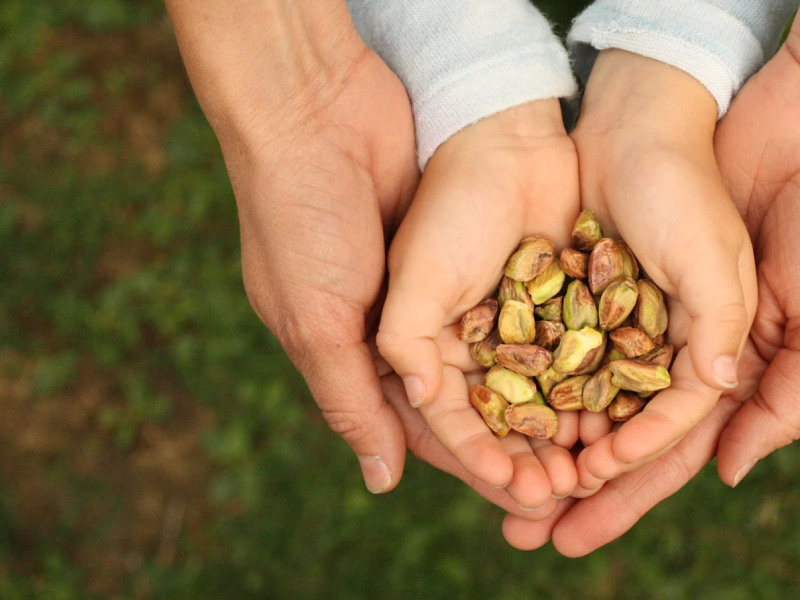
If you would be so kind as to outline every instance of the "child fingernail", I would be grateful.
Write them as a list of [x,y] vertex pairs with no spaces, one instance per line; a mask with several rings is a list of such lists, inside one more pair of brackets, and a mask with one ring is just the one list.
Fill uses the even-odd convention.
[[732,355],[724,355],[715,358],[712,364],[712,373],[718,384],[726,388],[731,389],[736,388],[738,384],[737,377],[736,358]]
[[403,377],[403,381],[410,405],[415,408],[420,406],[424,399],[425,395],[425,388],[421,379],[414,375]]

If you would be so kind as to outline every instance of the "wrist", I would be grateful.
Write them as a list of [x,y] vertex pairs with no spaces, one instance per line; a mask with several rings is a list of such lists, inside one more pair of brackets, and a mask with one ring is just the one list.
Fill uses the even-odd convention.
[[212,0],[166,0],[181,52],[195,92],[214,131],[245,135],[249,129],[262,129],[268,125],[285,126],[296,121],[302,108],[312,106],[314,102],[324,102],[326,93],[334,94],[366,48],[355,30],[344,0],[230,0],[223,2]]
[[717,120],[717,107],[715,99],[703,85],[688,73],[662,62],[618,49],[603,50],[598,57],[588,81],[577,131],[618,136],[620,140],[628,139],[649,142],[660,141],[673,145],[685,146],[700,143],[710,146]]
[[485,117],[459,131],[437,149],[436,154],[448,154],[459,148],[464,147],[471,151],[484,145],[495,147],[501,142],[503,146],[515,145],[519,142],[531,144],[556,137],[566,137],[559,99],[545,99],[522,104]]

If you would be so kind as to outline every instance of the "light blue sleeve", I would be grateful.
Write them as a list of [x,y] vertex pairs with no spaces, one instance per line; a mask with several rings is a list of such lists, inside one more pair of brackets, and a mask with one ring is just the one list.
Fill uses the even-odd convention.
[[716,99],[720,117],[726,112],[732,98],[747,79],[761,67],[775,50],[783,30],[800,4],[800,0],[598,0],[577,17],[567,38],[578,77],[586,81],[599,49],[618,48],[656,59],[682,69],[704,84]]
[[566,50],[543,15],[526,0],[348,0],[348,6],[359,34],[384,60],[405,85],[412,103],[416,127],[418,159],[422,169],[439,145],[463,128],[487,116],[527,102],[548,98],[569,97],[577,93]]

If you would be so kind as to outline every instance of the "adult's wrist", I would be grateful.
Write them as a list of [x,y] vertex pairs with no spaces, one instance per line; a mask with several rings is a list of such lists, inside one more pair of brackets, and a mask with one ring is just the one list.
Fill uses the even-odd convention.
[[326,93],[334,94],[366,49],[354,27],[344,0],[170,0],[166,0],[181,52],[195,92],[212,127],[219,133],[246,135],[249,129],[262,128],[267,124],[290,128],[299,117],[300,108],[315,102],[324,102]]

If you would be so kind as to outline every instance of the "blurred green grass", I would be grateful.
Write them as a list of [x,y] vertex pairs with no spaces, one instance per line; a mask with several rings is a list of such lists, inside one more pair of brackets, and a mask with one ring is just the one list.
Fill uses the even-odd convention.
[[[713,466],[647,516],[623,539],[579,561],[562,558],[550,547],[528,554],[507,547],[499,531],[502,514],[455,480],[411,459],[401,487],[383,498],[364,491],[356,463],[346,446],[327,429],[297,373],[249,308],[242,288],[234,201],[217,144],[188,87],[162,4],[154,0],[77,0],[54,3],[6,0],[0,6],[0,465],[0,598],[96,598],[406,598],[696,598],[713,599],[786,598],[800,592],[800,545],[793,525],[800,515],[797,449],[784,449],[761,463],[735,492],[718,482]],[[583,2],[539,2],[562,32]]]

